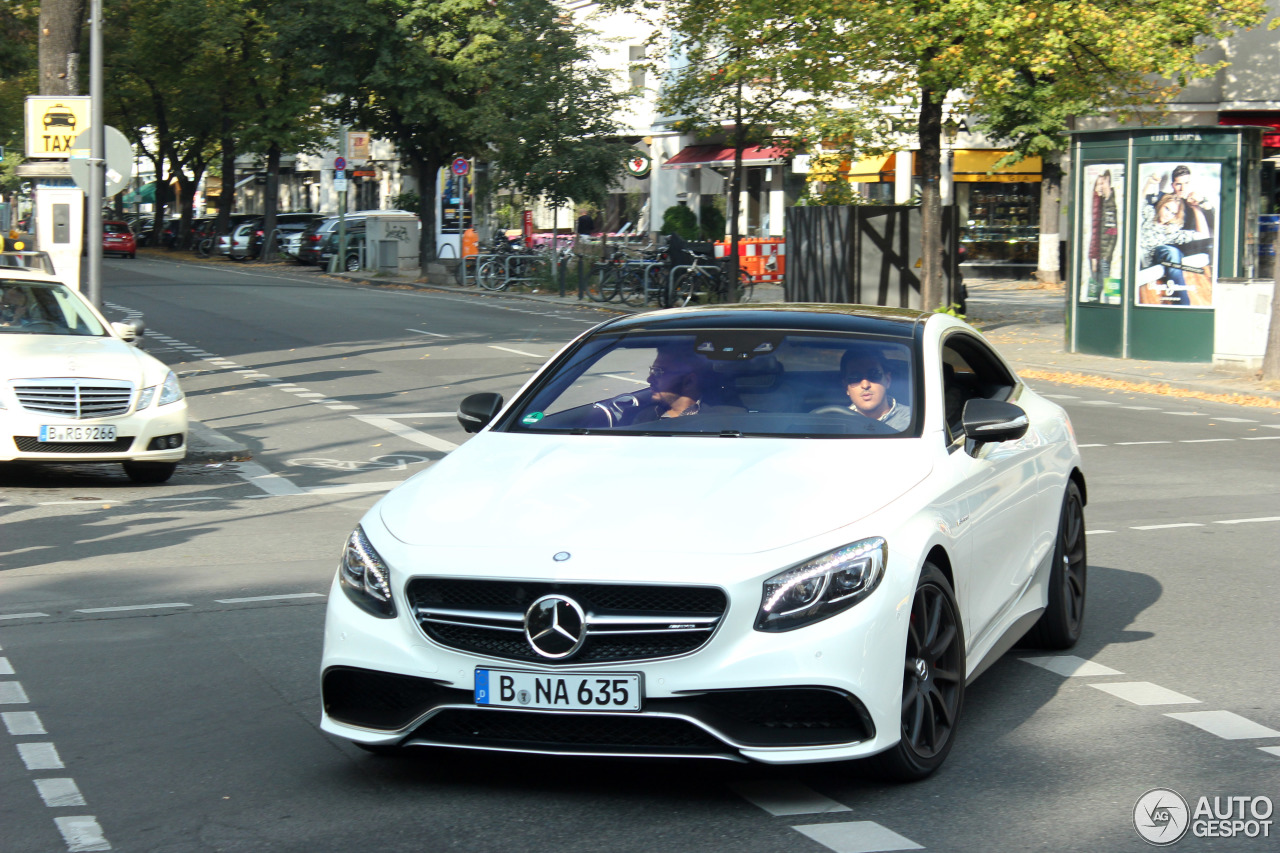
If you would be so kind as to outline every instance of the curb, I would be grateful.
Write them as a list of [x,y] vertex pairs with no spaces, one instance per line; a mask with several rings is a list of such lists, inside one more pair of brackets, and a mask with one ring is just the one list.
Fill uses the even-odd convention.
[[233,440],[199,421],[189,419],[188,428],[188,451],[182,463],[218,463],[248,461],[252,459],[252,453],[249,447]]

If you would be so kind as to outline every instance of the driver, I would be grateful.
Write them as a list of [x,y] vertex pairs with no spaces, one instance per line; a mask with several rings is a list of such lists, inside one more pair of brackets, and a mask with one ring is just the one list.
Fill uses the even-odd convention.
[[847,351],[841,359],[841,372],[851,404],[850,409],[899,431],[907,429],[911,420],[910,407],[897,401],[889,393],[892,382],[892,376],[879,352],[871,346]]

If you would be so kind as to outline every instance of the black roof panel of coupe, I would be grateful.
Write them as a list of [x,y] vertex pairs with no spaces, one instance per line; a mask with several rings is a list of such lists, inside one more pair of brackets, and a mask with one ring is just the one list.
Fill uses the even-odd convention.
[[736,304],[707,307],[672,309],[628,316],[612,321],[597,329],[597,333],[656,331],[674,331],[685,329],[729,328],[840,332],[910,338],[929,315],[928,312],[902,308],[845,304],[799,303],[777,303],[773,304]]

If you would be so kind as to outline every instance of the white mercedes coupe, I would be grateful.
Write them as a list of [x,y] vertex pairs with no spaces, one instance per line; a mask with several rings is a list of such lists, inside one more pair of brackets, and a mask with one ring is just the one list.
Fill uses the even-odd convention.
[[1019,640],[1061,650],[1079,638],[1086,604],[1085,481],[1072,426],[1062,408],[1031,391],[976,330],[951,316],[891,308],[804,304],[675,309],[609,320],[580,336],[545,365],[508,404],[492,392],[462,399],[457,417],[473,439],[387,495],[365,515],[346,543],[328,603],[321,675],[324,730],[378,753],[420,746],[568,755],[702,757],[782,764],[869,758],[886,777],[923,779],[946,759],[961,715],[965,686]]

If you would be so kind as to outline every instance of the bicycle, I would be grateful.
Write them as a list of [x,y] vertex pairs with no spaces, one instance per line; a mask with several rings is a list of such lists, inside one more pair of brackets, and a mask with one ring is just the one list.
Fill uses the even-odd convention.
[[[728,270],[709,257],[695,252],[690,252],[693,261],[676,278],[671,289],[671,301],[677,306],[685,306],[701,298],[707,304],[730,302],[736,294],[730,292]],[[744,302],[749,300],[754,286],[749,274],[739,269],[737,301]]]

